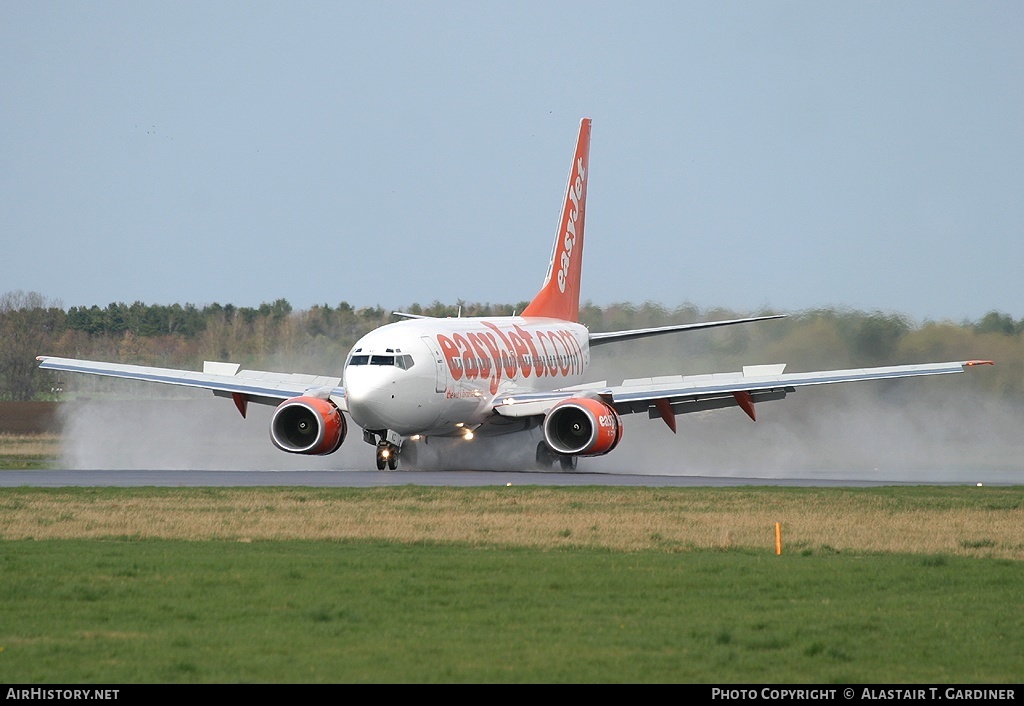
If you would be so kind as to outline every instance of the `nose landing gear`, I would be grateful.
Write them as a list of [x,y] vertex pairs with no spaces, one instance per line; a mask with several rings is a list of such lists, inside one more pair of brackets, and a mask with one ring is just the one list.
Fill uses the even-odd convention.
[[[363,440],[367,443],[375,446],[376,454],[376,470],[383,470],[387,468],[391,470],[397,470],[399,463],[399,458],[403,442],[402,437],[394,432],[385,429],[379,430],[363,429]],[[414,454],[410,454],[412,461],[415,461]]]
[[384,470],[385,466],[390,470],[397,470],[399,459],[399,447],[383,439],[376,444],[376,466],[377,470]]

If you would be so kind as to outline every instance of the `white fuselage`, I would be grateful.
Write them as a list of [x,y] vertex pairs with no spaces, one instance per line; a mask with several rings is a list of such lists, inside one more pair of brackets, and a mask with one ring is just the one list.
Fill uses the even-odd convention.
[[581,383],[589,362],[589,336],[585,326],[557,319],[513,317],[477,318],[417,319],[392,323],[369,333],[355,344],[345,365],[344,382],[347,409],[353,421],[365,430],[389,430],[401,435],[448,435],[474,428],[492,414],[494,399],[526,391],[553,390]]

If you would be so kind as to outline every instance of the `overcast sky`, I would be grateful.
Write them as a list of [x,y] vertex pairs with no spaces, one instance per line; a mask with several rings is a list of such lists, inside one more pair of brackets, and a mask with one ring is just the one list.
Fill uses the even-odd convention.
[[976,319],[993,309],[1024,318],[1024,4],[1017,2],[336,2],[11,2],[4,3],[0,25],[0,291],[36,291],[67,306],[130,302],[257,305],[283,297],[299,310],[318,304],[397,307],[441,301],[513,303],[531,298],[543,279],[580,117],[594,119],[582,297],[601,305],[623,301],[790,312],[824,305],[900,313],[916,319]]

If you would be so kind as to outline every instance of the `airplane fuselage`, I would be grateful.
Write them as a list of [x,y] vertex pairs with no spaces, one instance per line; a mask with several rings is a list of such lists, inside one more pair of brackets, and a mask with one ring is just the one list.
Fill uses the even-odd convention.
[[493,414],[494,399],[518,393],[556,389],[581,383],[591,357],[586,326],[556,319],[526,317],[488,317],[478,318],[420,319],[396,322],[370,332],[355,344],[345,364],[344,383],[347,409],[354,422],[364,429],[389,430],[401,435],[451,435],[476,426]]

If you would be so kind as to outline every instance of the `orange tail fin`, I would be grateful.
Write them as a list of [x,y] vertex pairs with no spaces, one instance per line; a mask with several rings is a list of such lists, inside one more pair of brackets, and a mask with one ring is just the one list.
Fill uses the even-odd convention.
[[583,118],[581,122],[573,161],[569,171],[565,195],[547,274],[541,289],[521,314],[525,317],[550,317],[574,322],[578,321],[582,257],[583,252],[586,197],[589,172],[589,157],[591,126],[591,118]]

